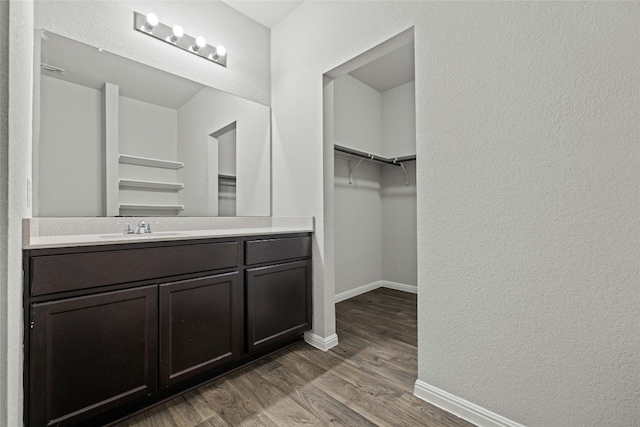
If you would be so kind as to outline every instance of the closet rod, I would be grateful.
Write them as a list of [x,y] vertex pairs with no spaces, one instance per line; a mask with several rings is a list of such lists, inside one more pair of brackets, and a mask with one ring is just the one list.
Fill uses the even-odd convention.
[[337,151],[366,159],[383,163],[387,164],[400,166],[401,163],[409,161],[416,161],[416,155],[412,155],[393,158],[388,158],[376,155],[371,154],[354,149],[342,146],[335,144],[334,147],[335,151]]

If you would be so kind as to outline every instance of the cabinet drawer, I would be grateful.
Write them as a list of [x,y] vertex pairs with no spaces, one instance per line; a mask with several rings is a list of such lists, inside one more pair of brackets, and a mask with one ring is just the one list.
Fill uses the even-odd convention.
[[238,242],[233,242],[215,243],[118,250],[42,256],[34,256],[31,261],[32,287],[30,292],[33,296],[137,281],[220,269],[238,267]]
[[293,237],[245,241],[245,265],[251,265],[300,258],[311,257],[312,252],[310,236],[303,236],[299,237]]

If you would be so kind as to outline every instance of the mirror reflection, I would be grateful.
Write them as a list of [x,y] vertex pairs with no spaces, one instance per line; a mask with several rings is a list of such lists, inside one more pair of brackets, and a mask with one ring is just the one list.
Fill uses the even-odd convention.
[[197,83],[43,30],[35,61],[40,64],[40,74],[36,73],[34,108],[34,216],[48,217],[93,216],[268,216],[270,212],[270,114],[269,107]]

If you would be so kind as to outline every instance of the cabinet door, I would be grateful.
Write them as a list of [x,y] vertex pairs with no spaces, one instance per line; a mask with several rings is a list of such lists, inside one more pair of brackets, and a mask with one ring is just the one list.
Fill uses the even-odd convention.
[[241,346],[239,316],[239,272],[224,274],[164,284],[160,285],[160,382],[163,389],[178,382],[202,373],[235,359],[239,354]]
[[139,288],[31,305],[30,356],[30,417],[29,422],[30,426],[70,425],[125,403],[157,391],[157,285]]
[[247,332],[247,349],[251,352],[288,338],[293,337],[311,328],[311,260],[305,260],[278,265],[251,269],[247,269],[246,296]]

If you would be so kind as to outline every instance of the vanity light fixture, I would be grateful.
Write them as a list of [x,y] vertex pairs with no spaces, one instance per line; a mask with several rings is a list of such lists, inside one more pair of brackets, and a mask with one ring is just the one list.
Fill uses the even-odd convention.
[[179,25],[171,26],[161,23],[156,15],[152,13],[145,15],[134,11],[134,29],[138,31],[184,50],[215,63],[227,67],[227,54],[226,49],[222,46],[214,46],[207,44],[205,38],[201,36],[195,38],[184,33],[183,28]]

